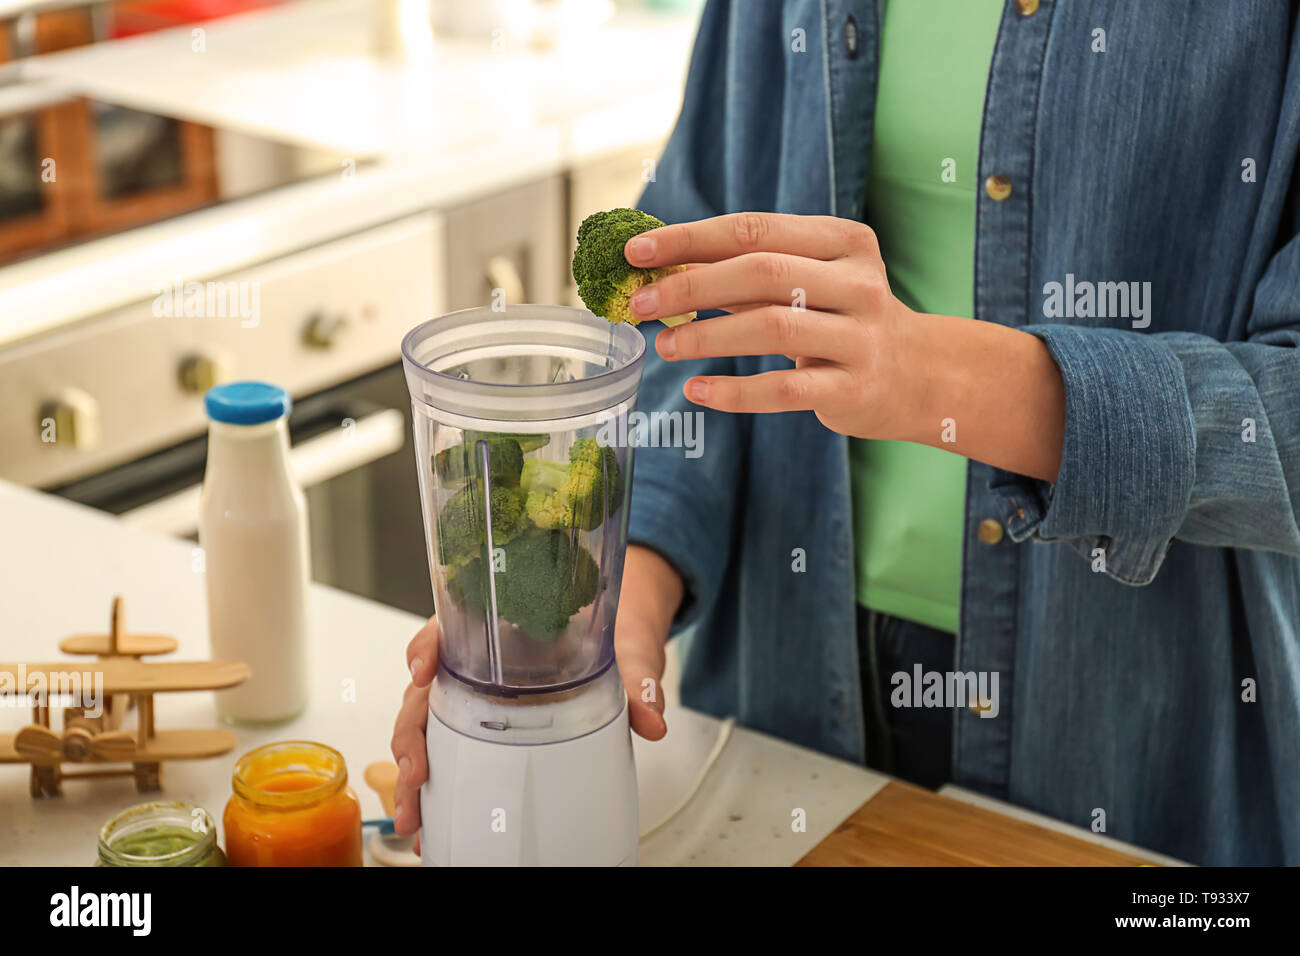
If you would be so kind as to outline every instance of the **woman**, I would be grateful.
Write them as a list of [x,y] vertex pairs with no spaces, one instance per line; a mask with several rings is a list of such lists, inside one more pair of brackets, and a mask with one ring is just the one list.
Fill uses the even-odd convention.
[[[639,702],[641,679],[659,677],[668,634],[690,630],[683,663],[683,701],[801,743],[933,785],[952,782],[1197,863],[1300,863],[1300,523],[1300,176],[1300,34],[1286,0],[1137,4],[975,0],[797,0],[709,5],[702,18],[681,117],[641,206],[671,224],[627,244],[633,265],[694,264],[640,292],[633,309],[646,319],[702,309],[732,312],[659,334],[641,393],[641,407],[704,412],[704,455],[689,459],[670,447],[638,450],[616,647],[639,734],[663,735],[662,709]],[[415,829],[424,763],[421,730],[437,632],[432,623],[412,644],[414,681],[393,742],[404,767],[399,832]],[[906,682],[929,673],[972,675],[997,692],[921,708]]]

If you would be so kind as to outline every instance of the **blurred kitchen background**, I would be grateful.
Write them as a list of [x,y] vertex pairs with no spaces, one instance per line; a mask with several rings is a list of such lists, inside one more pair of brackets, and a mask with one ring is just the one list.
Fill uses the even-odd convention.
[[577,224],[591,211],[633,203],[649,178],[677,112],[700,3],[688,0],[147,0],[92,3],[56,0],[0,0],[0,477],[103,509],[140,528],[194,539],[206,445],[202,393],[223,380],[262,379],[287,387],[296,401],[291,427],[295,472],[307,490],[315,579],[423,615],[432,608],[399,344],[405,330],[439,313],[493,302],[577,303],[568,266]]

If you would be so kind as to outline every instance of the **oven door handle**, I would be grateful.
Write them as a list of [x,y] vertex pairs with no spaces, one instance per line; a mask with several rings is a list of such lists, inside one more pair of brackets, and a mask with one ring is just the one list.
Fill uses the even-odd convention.
[[[401,449],[405,442],[405,419],[400,411],[389,408],[367,415],[328,432],[296,444],[290,449],[290,464],[300,487],[307,489],[369,464]],[[184,537],[194,532],[198,526],[201,486],[197,484],[120,514],[119,518],[131,527],[149,532]]]

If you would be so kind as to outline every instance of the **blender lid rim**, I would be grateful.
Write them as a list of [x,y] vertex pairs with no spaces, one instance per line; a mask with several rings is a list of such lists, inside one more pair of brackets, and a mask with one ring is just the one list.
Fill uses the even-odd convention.
[[[463,379],[432,368],[415,358],[413,346],[417,336],[431,325],[478,312],[487,312],[495,317],[508,314],[493,311],[487,306],[474,306],[446,313],[424,321],[412,328],[403,337],[401,345],[402,360],[412,368],[454,388],[469,388],[502,394],[532,389],[543,390],[551,394],[568,390],[586,390],[594,383],[623,375],[634,374],[646,356],[646,343],[643,335],[636,332],[636,325],[629,329],[635,337],[633,353],[628,361],[616,367],[606,369],[589,376],[560,383],[520,383],[486,382]],[[587,315],[611,327],[613,335],[622,335],[625,323],[609,323],[588,310],[570,306],[525,303],[505,308],[540,310],[548,312]]]

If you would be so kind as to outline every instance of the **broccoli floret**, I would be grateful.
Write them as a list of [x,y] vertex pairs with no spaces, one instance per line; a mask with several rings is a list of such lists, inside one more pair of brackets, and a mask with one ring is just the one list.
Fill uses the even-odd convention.
[[471,445],[479,439],[489,440],[489,442],[506,439],[516,441],[519,445],[522,452],[527,453],[545,447],[550,441],[550,435],[543,433],[522,433],[488,432],[467,429],[464,433],[464,442]]
[[615,449],[601,444],[593,437],[584,437],[576,440],[570,449],[571,469],[571,489],[574,482],[581,480],[574,477],[576,466],[587,466],[587,470],[577,467],[577,475],[590,474],[592,483],[592,494],[597,497],[605,497],[602,493],[603,482],[609,480],[609,514],[615,514],[621,505],[623,496],[623,481]]
[[545,529],[577,527],[572,506],[563,496],[555,493],[529,492],[526,498],[525,509],[528,517],[537,527]]
[[[487,543],[486,534],[485,505],[482,482],[475,481],[453,495],[442,508],[438,518],[438,556],[441,563],[451,566],[464,564],[479,557]],[[501,547],[527,527],[528,523],[524,510],[524,494],[517,488],[505,485],[493,485],[490,494],[493,542],[494,547]]]
[[[630,312],[628,299],[642,286],[684,269],[681,265],[646,269],[634,267],[627,262],[623,250],[627,240],[646,231],[663,226],[663,222],[646,213],[631,208],[617,208],[588,216],[579,227],[572,269],[581,299],[594,314],[607,318],[612,323],[629,322],[635,326],[639,320]],[[694,320],[696,312],[660,320],[666,325],[675,326]]]
[[[511,539],[504,547],[503,569],[494,575],[498,614],[537,641],[554,641],[574,614],[594,601],[599,588],[599,568],[589,552],[562,531],[535,531]],[[487,580],[482,559],[476,559],[449,572],[448,586],[451,597],[464,607],[483,613],[488,605]]]
[[532,532],[514,539],[505,548],[505,570],[495,577],[498,608],[500,614],[536,640],[552,641],[574,614],[594,601],[599,587],[599,568],[591,555],[564,531]]
[[490,479],[494,483],[517,485],[523,464],[523,449],[515,437],[502,435],[484,436],[471,440],[467,435],[466,441],[438,452],[434,457],[434,467],[440,482],[445,486],[453,486],[464,483],[472,477],[481,477],[482,467],[478,440],[486,441],[489,456],[488,467]]
[[467,610],[483,613],[487,603],[486,592],[486,581],[482,573],[484,566],[481,558],[475,558],[466,563],[457,565],[451,565],[446,568],[447,591],[454,602]]
[[525,507],[527,515],[536,526],[544,529],[569,527],[573,525],[573,508],[567,496],[559,493],[568,478],[569,464],[541,459],[527,459],[520,477],[520,486],[525,495]]
[[615,449],[600,445],[593,437],[579,438],[570,448],[568,464],[538,459],[527,459],[520,476],[520,486],[526,495],[525,508],[527,515],[537,527],[545,529],[570,529],[594,530],[603,522],[606,512],[612,515],[619,510],[623,497],[623,481]]

